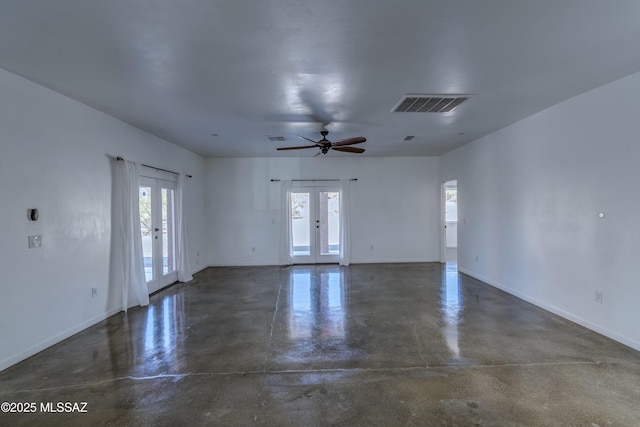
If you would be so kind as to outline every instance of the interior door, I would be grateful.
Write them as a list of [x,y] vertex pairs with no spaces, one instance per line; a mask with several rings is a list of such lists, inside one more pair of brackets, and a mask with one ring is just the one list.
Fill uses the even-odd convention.
[[175,203],[176,183],[159,179],[141,177],[139,186],[140,216],[145,274],[150,294],[177,281],[176,245],[175,234],[176,229],[175,216]]
[[338,188],[328,187],[297,187],[292,189],[291,196],[291,251],[294,264],[338,263],[341,251],[340,242],[341,238],[340,215],[340,193]]

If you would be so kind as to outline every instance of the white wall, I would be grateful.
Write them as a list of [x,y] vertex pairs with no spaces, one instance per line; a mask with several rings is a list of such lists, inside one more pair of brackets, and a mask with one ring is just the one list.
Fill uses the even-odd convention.
[[[640,286],[638,282],[637,264],[640,257],[640,199],[638,195],[640,147],[640,72],[573,98],[443,156],[440,163],[441,181],[458,179],[459,225],[459,265],[461,270],[630,346],[640,350]],[[603,303],[595,302],[595,291],[603,291]]]
[[438,179],[438,159],[433,157],[411,158],[359,158],[347,155],[333,155],[325,157],[287,158],[255,158],[207,159],[207,214],[211,246],[209,265],[279,265],[280,224],[282,218],[281,183],[269,179],[327,179],[358,178],[357,182],[351,182],[351,232],[352,244],[351,263],[380,262],[418,262],[439,260],[440,231],[440,185]]
[[[111,156],[116,155],[162,168],[193,174],[194,178],[187,183],[185,198],[190,225],[189,232],[192,266],[194,270],[204,267],[205,242],[202,237],[204,205],[202,201],[204,170],[204,159],[77,102],[5,71],[0,70],[0,246],[0,265],[2,272],[0,283],[0,370],[116,312],[120,298],[119,289],[108,289],[111,227]],[[27,249],[27,236],[31,234],[42,234],[43,248]],[[27,221],[28,208],[39,208],[41,218],[36,222]],[[91,287],[98,287],[98,297],[91,298]]]

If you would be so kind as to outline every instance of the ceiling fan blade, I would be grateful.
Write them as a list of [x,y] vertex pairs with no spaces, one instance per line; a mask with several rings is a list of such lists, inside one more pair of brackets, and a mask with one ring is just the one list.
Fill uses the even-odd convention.
[[313,140],[309,138],[302,136],[298,135],[299,138],[306,140],[315,144],[316,144],[316,141]]
[[366,142],[366,138],[362,137],[352,137],[354,138],[349,138],[332,142],[332,146],[343,146],[356,144]]
[[334,150],[344,152],[357,153],[361,153],[365,152],[365,149],[360,148],[356,147],[330,147]]
[[289,150],[302,149],[313,148],[317,148],[317,146],[316,145],[313,145],[309,146],[303,146],[285,147],[280,147],[276,149],[278,150]]
[[321,101],[322,97],[318,93],[314,93],[307,89],[303,89],[298,93],[303,105],[309,110],[311,116],[318,122],[322,123],[324,129],[325,128],[334,121],[333,114],[327,110],[326,106]]

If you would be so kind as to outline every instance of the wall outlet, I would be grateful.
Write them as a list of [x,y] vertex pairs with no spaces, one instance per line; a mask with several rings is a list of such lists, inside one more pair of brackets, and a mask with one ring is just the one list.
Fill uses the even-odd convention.
[[370,245],[370,250],[373,251],[374,249],[374,245]]
[[475,255],[475,261],[478,262],[479,260],[479,256],[477,255]]
[[97,295],[97,287],[92,287],[91,290],[91,295],[92,297],[96,297]]
[[256,247],[252,247],[252,252],[255,253],[256,251]]
[[29,235],[28,238],[28,248],[38,248],[42,246],[42,240],[41,235]]
[[601,291],[595,291],[595,301],[599,303],[603,303],[603,292]]

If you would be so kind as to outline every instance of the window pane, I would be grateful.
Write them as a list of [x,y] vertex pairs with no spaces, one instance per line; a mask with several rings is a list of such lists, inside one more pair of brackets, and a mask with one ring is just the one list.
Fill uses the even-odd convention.
[[153,271],[153,258],[152,254],[153,238],[153,230],[151,209],[152,205],[151,187],[147,186],[139,186],[139,199],[140,221],[144,263],[145,277],[147,282],[154,280]]
[[320,238],[320,255],[338,255],[340,252],[340,201],[339,192],[319,192],[320,202],[320,220],[319,224]]
[[292,230],[293,252],[293,256],[307,256],[311,254],[310,249],[310,212],[309,205],[310,193],[295,193],[291,192],[291,218]]
[[174,190],[170,189],[162,188],[162,244],[163,242],[162,255],[163,263],[162,268],[163,274],[167,274],[176,270],[175,249],[175,223],[174,200]]

